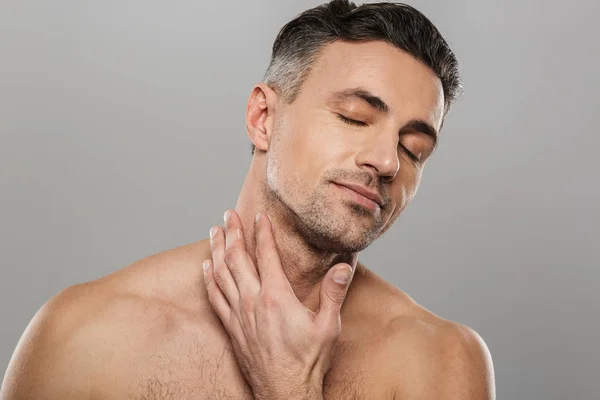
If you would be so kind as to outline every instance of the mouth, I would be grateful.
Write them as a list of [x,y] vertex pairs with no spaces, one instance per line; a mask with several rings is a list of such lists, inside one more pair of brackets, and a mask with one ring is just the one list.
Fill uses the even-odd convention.
[[[368,209],[375,211],[379,210],[381,207],[381,200],[377,201],[371,197],[377,198],[377,196],[369,193],[369,197],[346,185],[333,182],[334,186],[339,189],[342,194],[346,197]],[[361,189],[357,189],[360,190],[365,190]]]

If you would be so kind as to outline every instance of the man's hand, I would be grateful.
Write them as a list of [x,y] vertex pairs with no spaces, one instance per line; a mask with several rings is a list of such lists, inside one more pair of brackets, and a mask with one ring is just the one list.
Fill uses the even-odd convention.
[[[296,297],[284,273],[273,235],[271,220],[264,214],[258,214],[255,224],[257,267],[253,262],[247,251],[241,227],[241,220],[235,211],[228,211],[225,226],[225,232],[218,227],[211,228],[211,242],[212,260],[204,261],[205,281],[210,303],[221,320],[231,340],[238,365],[252,389],[256,399],[322,399],[323,378],[330,368],[334,346],[341,331],[340,310],[352,277],[352,268],[346,263],[335,265],[326,275],[322,283],[319,310],[315,313],[305,307]],[[345,283],[339,283],[333,279],[336,272],[349,274]]]

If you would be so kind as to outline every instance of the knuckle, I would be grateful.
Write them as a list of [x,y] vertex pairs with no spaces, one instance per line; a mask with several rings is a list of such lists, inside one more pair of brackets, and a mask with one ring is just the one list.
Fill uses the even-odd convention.
[[240,299],[240,306],[242,310],[245,314],[253,314],[254,312],[254,300],[252,297],[248,296],[241,296]]
[[213,278],[206,286],[207,294],[208,294],[209,300],[211,300],[214,294],[215,290],[219,289],[216,286],[217,284]]
[[230,264],[234,263],[234,261],[237,256],[237,251],[236,247],[232,247],[226,250],[225,250],[223,258],[224,258],[225,263],[229,265]]
[[269,249],[264,246],[257,246],[256,250],[255,251],[256,256],[258,259],[265,260],[269,258],[270,253]]
[[343,303],[344,300],[346,295],[344,292],[338,291],[330,291],[325,293],[326,296],[332,303],[339,304]]
[[279,303],[277,296],[271,291],[265,290],[263,290],[260,295],[261,303],[268,309],[272,309],[277,307]]
[[225,279],[223,271],[223,267],[219,268],[214,270],[214,276],[213,283],[217,283],[215,284],[219,286],[217,287],[223,289],[226,285],[227,280]]

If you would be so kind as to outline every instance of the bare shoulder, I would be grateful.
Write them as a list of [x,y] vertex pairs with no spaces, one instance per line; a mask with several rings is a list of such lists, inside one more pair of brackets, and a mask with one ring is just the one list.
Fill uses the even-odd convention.
[[59,399],[70,398],[95,398],[94,391],[98,381],[110,380],[107,366],[119,364],[126,355],[130,363],[135,362],[130,355],[142,357],[148,354],[150,349],[179,327],[196,319],[203,311],[202,292],[194,293],[188,289],[199,283],[195,273],[197,252],[203,246],[185,246],[145,258],[123,269],[94,281],[78,284],[65,289],[54,296],[39,309],[28,325],[18,343],[7,369],[0,394],[0,399],[33,398]]
[[415,304],[412,313],[398,316],[390,321],[388,330],[392,349],[396,355],[394,363],[398,373],[395,381],[398,398],[433,398],[490,400],[495,399],[495,382],[493,364],[490,352],[483,338],[473,329],[463,324],[443,318]]
[[397,372],[395,382],[396,392],[399,398],[433,398],[490,400],[495,399],[495,382],[493,364],[490,352],[482,337],[473,329],[465,325],[439,317],[424,311],[421,315],[400,316],[390,323],[390,344],[395,355],[394,366]]
[[407,294],[401,290],[370,271],[361,270],[366,282],[363,298],[369,297],[377,300],[371,305],[369,313],[379,309],[378,325],[382,327],[383,337],[381,343],[380,354],[386,355],[386,370],[391,374],[386,376],[386,382],[394,387],[397,398],[408,399],[430,398],[491,400],[495,398],[494,370],[491,355],[483,338],[473,329],[463,324],[443,318],[422,306]]
[[[81,342],[87,341],[83,328],[100,306],[98,297],[94,295],[95,288],[93,284],[79,284],[64,290],[45,303],[37,312],[28,325],[19,341],[8,366],[0,394],[0,399],[4,400],[22,398],[88,398],[90,388],[86,374],[88,363],[85,356],[81,351]],[[69,376],[69,380],[55,378]]]

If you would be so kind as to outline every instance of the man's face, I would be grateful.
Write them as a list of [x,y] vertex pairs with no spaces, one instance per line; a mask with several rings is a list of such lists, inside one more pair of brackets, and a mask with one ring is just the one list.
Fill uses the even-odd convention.
[[[319,249],[342,253],[361,251],[387,230],[415,195],[418,188],[424,164],[435,148],[435,134],[441,126],[444,103],[441,82],[434,72],[407,53],[385,42],[375,41],[351,43],[338,41],[323,48],[295,101],[277,108],[271,140],[267,154],[267,191],[290,212],[295,229],[312,245]],[[342,185],[346,184],[359,185],[381,195],[382,205],[366,201]]]

